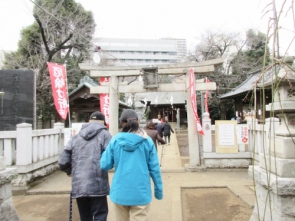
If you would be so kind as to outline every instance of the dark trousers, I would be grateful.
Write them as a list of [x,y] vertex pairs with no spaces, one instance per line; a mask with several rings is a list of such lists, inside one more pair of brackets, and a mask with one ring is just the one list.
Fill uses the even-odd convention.
[[77,203],[81,221],[106,221],[107,219],[108,211],[107,196],[104,196],[100,197],[85,197],[77,198],[76,201]]
[[[164,135],[164,139],[166,144],[171,144],[170,143],[170,135]],[[168,139],[168,143],[167,142]]]

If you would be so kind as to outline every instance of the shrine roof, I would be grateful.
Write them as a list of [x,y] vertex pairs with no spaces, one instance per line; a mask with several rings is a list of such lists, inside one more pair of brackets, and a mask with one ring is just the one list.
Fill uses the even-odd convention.
[[262,74],[262,70],[258,70],[251,73],[250,73],[248,78],[238,86],[230,91],[224,94],[219,96],[220,99],[231,98],[233,98],[244,93],[246,93],[249,91],[254,89],[254,86],[256,82],[257,84],[257,89],[263,87],[267,82],[271,80],[280,69],[281,68],[280,65],[275,65],[274,67],[272,66],[267,67],[263,73]]

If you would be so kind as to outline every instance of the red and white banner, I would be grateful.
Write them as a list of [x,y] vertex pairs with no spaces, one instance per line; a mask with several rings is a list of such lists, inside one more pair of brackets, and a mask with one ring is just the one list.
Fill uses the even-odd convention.
[[[209,96],[209,92],[207,89],[205,93],[204,100],[205,112],[209,113],[208,102]],[[206,77],[205,83],[209,83],[211,81]]]
[[197,129],[199,133],[199,134],[204,135],[204,132],[201,125],[200,120],[198,116],[197,110],[196,93],[195,79],[194,70],[192,67],[190,70],[189,82],[190,88],[190,95],[191,103],[194,115],[195,120],[197,125]]
[[47,64],[51,82],[53,98],[54,98],[54,102],[56,109],[59,114],[61,118],[65,120],[69,111],[68,102],[68,97],[66,79],[66,69],[64,65],[54,64],[56,63],[50,63],[48,62]]
[[[102,112],[105,116],[105,120],[107,125],[108,128],[109,126],[109,120],[110,116],[109,112],[110,100],[109,94],[106,93],[102,94],[101,92],[100,97],[100,108],[101,114]],[[109,77],[103,77],[101,78],[100,79],[100,85],[102,85],[106,83],[109,83]]]

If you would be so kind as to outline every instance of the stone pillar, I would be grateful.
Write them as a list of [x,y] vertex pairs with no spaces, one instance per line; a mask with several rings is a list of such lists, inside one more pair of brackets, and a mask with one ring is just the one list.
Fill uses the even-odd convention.
[[16,212],[12,201],[11,180],[17,177],[17,174],[16,169],[12,168],[10,169],[6,169],[4,162],[4,157],[0,157],[0,221],[18,221],[20,220]]
[[58,148],[58,152],[60,153],[64,147],[64,140],[65,138],[63,128],[64,130],[64,123],[58,122],[56,123],[54,123],[54,129],[59,129],[61,130],[60,133]]
[[268,82],[264,83],[265,88],[277,83],[279,88],[276,88],[275,93],[274,102],[270,105],[267,106],[268,110],[275,112],[280,119],[280,126],[271,134],[265,138],[269,140],[268,147],[266,143],[263,150],[270,150],[259,152],[260,157],[259,166],[249,167],[249,175],[254,178],[256,190],[256,200],[254,209],[250,220],[253,221],[264,220],[287,221],[295,220],[295,142],[295,89],[291,86],[295,84],[295,74],[289,66],[291,66],[294,58],[286,57],[285,63],[277,75],[277,78],[273,78]]
[[203,152],[212,152],[212,134],[211,123],[210,114],[207,112],[206,111],[203,115],[203,118],[202,123],[204,131],[203,140]]
[[113,137],[118,131],[118,124],[119,120],[118,111],[119,107],[118,82],[118,77],[116,76],[111,76],[110,79],[110,87],[109,94],[110,98],[109,115],[110,116],[109,121],[110,121],[109,124],[110,124],[109,131]]
[[[191,105],[190,90],[188,89],[186,93],[187,107],[187,115],[188,127],[189,149],[190,159],[190,163],[189,165],[185,164],[185,169],[188,171],[195,171],[200,164],[199,145],[197,126],[197,125],[194,119],[193,111]],[[186,74],[186,84],[188,87],[189,83],[189,77],[190,75],[188,71]]]
[[32,163],[32,125],[27,123],[17,124],[17,144],[16,165],[27,165]]

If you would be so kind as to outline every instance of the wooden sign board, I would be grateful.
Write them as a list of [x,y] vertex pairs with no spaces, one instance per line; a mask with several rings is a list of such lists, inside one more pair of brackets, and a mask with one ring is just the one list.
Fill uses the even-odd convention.
[[216,153],[238,153],[238,148],[236,134],[236,129],[237,121],[225,120],[217,120],[219,121],[215,121],[215,139],[216,149]]

